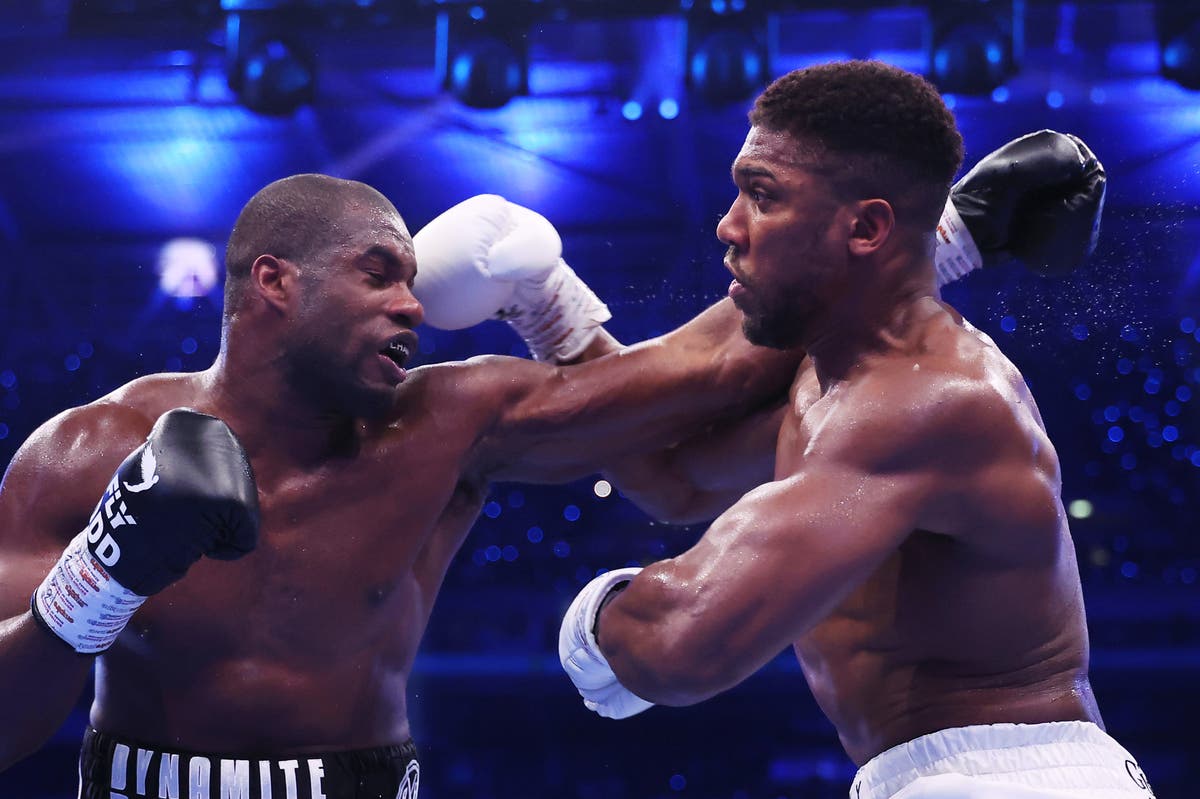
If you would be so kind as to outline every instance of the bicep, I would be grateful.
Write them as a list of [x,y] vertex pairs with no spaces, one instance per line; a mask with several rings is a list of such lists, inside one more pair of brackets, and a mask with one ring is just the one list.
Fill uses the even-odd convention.
[[812,627],[881,564],[911,532],[917,508],[913,475],[873,475],[849,466],[813,466],[792,477],[755,488],[716,520],[697,546],[682,555],[673,566],[684,580],[704,580],[714,619],[734,638],[745,637],[742,645],[770,657]]
[[921,476],[900,474],[879,475],[837,462],[815,462],[790,477],[755,488],[719,517],[696,545],[678,557],[650,566],[606,609],[601,625],[600,643],[619,677],[669,697],[672,683],[688,684],[687,700],[691,702],[737,685],[812,628],[886,560],[909,534],[919,501]]

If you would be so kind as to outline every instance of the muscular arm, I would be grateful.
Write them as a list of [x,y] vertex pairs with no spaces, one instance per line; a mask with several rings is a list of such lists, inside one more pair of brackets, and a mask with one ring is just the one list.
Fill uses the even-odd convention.
[[677,443],[658,451],[627,457],[605,468],[605,474],[642,509],[659,521],[676,524],[693,524],[712,520],[730,507],[748,491],[774,479],[779,434],[785,414],[795,400],[798,387],[804,379],[815,380],[812,360],[795,350],[789,357],[798,362],[788,391],[767,397],[761,404],[735,417],[722,420]]
[[485,427],[476,454],[479,468],[489,479],[560,482],[591,473],[632,454],[660,450],[720,420],[741,416],[787,389],[800,356],[749,345],[740,331],[741,315],[726,299],[664,337],[643,342],[576,366],[554,367],[529,361],[492,358],[474,359],[464,390],[469,395],[489,402],[494,414]]
[[883,384],[860,387],[864,401],[841,406],[823,423],[816,424],[797,467],[788,476],[753,490],[720,517],[691,551],[646,568],[601,612],[597,638],[619,682],[639,696],[660,704],[681,705],[699,702],[742,681],[814,626],[881,565],[916,528],[957,535],[963,522],[972,523],[972,502],[990,495],[1000,504],[1013,475],[1032,474],[1027,436],[1013,435],[1012,415],[988,389],[922,385],[910,380],[907,386],[888,380],[888,411],[876,402]]
[[714,424],[685,440],[656,452],[626,458],[604,469],[604,474],[635,504],[658,521],[684,525],[710,521],[731,506],[750,489],[770,481],[773,477],[776,447],[781,421],[787,405],[785,396],[781,395],[763,407],[751,410],[744,416]]
[[[93,406],[64,413],[42,426],[15,455],[0,486],[0,707],[4,707],[4,724],[0,725],[0,771],[33,752],[63,723],[85,685],[94,658],[79,654],[35,622],[29,610],[31,595],[61,553],[68,540],[83,529],[114,468],[144,435],[150,424],[124,410]],[[140,435],[131,431],[141,423]]]
[[[772,479],[779,428],[787,401],[786,393],[781,392],[776,396],[767,398],[760,407],[749,408],[743,414],[708,426],[686,439],[656,451],[635,453],[605,466],[603,475],[622,490],[623,495],[656,520],[667,523],[683,525],[709,521],[728,508],[747,491]],[[586,362],[620,350],[622,346],[611,334],[602,329],[576,363]]]

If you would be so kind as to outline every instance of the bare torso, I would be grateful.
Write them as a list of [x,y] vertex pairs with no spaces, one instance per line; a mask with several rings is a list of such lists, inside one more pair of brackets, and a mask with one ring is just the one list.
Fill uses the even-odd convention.
[[926,320],[919,344],[905,351],[872,356],[844,381],[823,394],[808,360],[793,385],[791,411],[784,419],[777,450],[776,479],[796,473],[806,448],[824,424],[854,424],[855,412],[903,412],[889,407],[886,393],[867,398],[856,394],[861,378],[889,359],[902,358],[921,369],[945,370],[994,385],[1006,397],[1030,452],[1028,467],[1008,485],[978,485],[980,511],[967,520],[950,516],[911,533],[897,551],[828,615],[793,645],[816,701],[835,725],[847,751],[858,764],[890,747],[938,729],[975,724],[1083,719],[1101,721],[1086,678],[1088,644],[1078,570],[1061,503],[1058,460],[1033,401],[1019,373],[989,340],[947,309]]
[[[455,413],[454,397],[431,367],[416,373],[402,389],[402,412],[392,425],[348,431],[345,453],[303,465],[286,462],[274,447],[246,445],[258,484],[262,516],[260,543],[253,553],[233,563],[201,559],[183,579],[147,601],[110,651],[100,658],[92,722],[104,732],[195,750],[296,752],[365,747],[400,742],[409,737],[405,695],[409,672],[444,574],[480,509],[486,490],[482,479],[470,475],[470,452],[479,434],[471,419]],[[184,406],[223,417],[245,442],[254,440],[249,431],[238,430],[235,414],[210,405],[198,375],[138,380],[112,398],[139,411],[150,421],[170,408]]]

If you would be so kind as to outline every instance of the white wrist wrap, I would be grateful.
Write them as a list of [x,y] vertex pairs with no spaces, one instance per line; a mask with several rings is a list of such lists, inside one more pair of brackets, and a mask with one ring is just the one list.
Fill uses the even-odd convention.
[[983,264],[981,254],[952,202],[947,201],[937,227],[934,260],[938,286],[943,286],[960,278],[972,271],[981,268]]
[[563,362],[578,357],[597,335],[602,324],[611,318],[608,308],[560,257],[558,265],[542,280],[528,279],[517,282],[511,303],[496,315],[509,323],[526,342],[535,359],[541,361]]
[[33,609],[44,625],[80,653],[91,654],[102,652],[110,646],[124,628],[130,618],[148,597],[133,593],[116,582],[88,550],[85,530],[75,537],[33,595]]

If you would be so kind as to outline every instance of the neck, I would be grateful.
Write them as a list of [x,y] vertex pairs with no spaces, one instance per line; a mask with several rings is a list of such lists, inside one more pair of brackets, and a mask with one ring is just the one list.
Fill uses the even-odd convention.
[[234,430],[250,455],[261,454],[299,464],[312,464],[345,451],[352,443],[356,420],[344,414],[331,413],[294,388],[283,373],[279,363],[265,348],[253,348],[247,351],[231,346],[226,338],[216,360],[206,373],[206,389],[214,405]]
[[894,262],[874,271],[872,278],[863,286],[851,286],[839,302],[828,310],[823,324],[818,325],[804,348],[812,360],[823,393],[842,380],[869,355],[902,348],[915,321],[914,309],[923,299],[938,299],[932,262],[929,258]]

